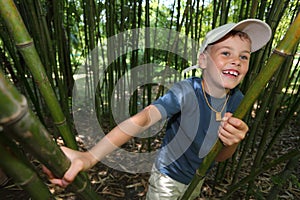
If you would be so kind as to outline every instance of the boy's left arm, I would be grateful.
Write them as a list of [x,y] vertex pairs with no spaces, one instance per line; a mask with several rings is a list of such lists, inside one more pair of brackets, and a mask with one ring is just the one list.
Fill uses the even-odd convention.
[[237,148],[238,144],[244,139],[249,129],[246,123],[240,119],[236,118],[232,116],[232,113],[226,113],[222,120],[221,124],[219,128],[218,135],[224,146],[223,147],[220,152],[216,157],[216,161],[221,162],[231,157]]

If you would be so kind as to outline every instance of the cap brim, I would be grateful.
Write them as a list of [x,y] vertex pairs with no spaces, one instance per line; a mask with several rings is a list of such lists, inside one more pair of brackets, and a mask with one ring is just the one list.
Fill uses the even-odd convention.
[[231,30],[236,30],[244,32],[250,37],[251,43],[251,52],[254,52],[260,49],[267,44],[267,43],[270,39],[272,35],[272,31],[268,24],[260,20],[256,19],[246,19],[236,24]]
[[256,19],[247,19],[237,23],[231,23],[223,25],[207,33],[206,38],[202,45],[200,49],[200,53],[204,51],[207,46],[208,45],[212,43],[216,42],[222,38],[228,33],[233,30],[241,31],[247,34],[249,37],[251,41],[251,52],[254,52],[260,49],[267,44],[267,43],[270,39],[272,35],[272,31],[268,24],[260,20]]

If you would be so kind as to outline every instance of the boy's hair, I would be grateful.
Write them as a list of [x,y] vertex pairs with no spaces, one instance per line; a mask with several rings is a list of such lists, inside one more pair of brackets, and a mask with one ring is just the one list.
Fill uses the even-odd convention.
[[243,31],[232,30],[223,37],[220,39],[212,43],[208,44],[206,48],[212,45],[216,44],[225,40],[231,37],[238,36],[239,36],[241,40],[249,41],[251,45],[251,40],[247,33],[241,32]]

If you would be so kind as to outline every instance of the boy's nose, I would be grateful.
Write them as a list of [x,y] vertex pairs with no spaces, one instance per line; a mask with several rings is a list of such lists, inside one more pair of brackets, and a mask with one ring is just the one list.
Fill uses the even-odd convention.
[[241,62],[239,57],[234,57],[231,62],[232,65],[240,66]]

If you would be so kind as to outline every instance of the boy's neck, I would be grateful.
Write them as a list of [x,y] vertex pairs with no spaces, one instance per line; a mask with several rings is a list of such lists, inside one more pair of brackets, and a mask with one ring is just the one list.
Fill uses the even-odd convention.
[[202,82],[203,82],[204,90],[206,93],[215,98],[224,98],[230,91],[230,89],[221,88],[213,87],[209,86],[207,82],[203,79]]

